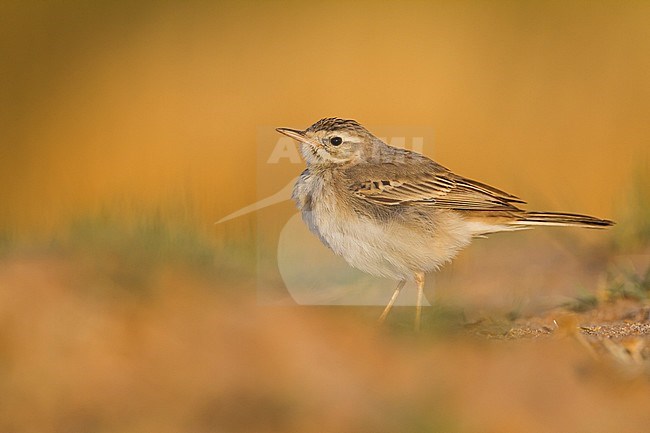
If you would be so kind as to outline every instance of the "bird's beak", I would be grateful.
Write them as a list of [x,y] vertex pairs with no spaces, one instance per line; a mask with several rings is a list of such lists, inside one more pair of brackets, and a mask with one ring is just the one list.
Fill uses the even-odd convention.
[[276,128],[276,131],[282,134],[301,142],[307,143],[308,141],[303,131],[287,128]]

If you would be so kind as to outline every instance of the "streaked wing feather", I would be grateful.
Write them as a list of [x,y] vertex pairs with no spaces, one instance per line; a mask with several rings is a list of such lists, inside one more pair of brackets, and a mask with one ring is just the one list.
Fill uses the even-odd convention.
[[525,203],[519,198],[485,184],[456,175],[429,160],[432,164],[423,164],[425,169],[415,173],[412,166],[407,168],[401,173],[392,166],[386,170],[377,170],[369,174],[373,179],[356,183],[351,186],[352,192],[357,196],[374,203],[386,205],[398,205],[421,204],[456,210],[477,211],[510,211],[519,210],[511,203]]

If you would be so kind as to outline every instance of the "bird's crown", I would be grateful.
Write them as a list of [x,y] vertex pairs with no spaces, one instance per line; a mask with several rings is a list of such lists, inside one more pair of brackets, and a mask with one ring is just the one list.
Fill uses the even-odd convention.
[[333,117],[323,118],[312,125],[306,130],[309,132],[317,132],[321,131],[328,132],[341,131],[339,130],[353,131],[363,133],[369,133],[363,126],[356,121],[351,119],[344,119]]

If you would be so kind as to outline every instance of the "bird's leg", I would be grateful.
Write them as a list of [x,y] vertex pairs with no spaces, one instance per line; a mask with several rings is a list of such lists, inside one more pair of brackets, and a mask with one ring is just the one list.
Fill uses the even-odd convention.
[[388,303],[378,320],[379,323],[383,323],[391,309],[399,294],[401,290],[404,286],[406,282],[406,280],[401,280],[398,284],[390,299]]
[[423,297],[424,287],[424,280],[425,276],[423,272],[419,272],[415,274],[415,279],[417,286],[417,297],[416,308],[415,327],[415,331],[420,331],[421,314],[421,310]]

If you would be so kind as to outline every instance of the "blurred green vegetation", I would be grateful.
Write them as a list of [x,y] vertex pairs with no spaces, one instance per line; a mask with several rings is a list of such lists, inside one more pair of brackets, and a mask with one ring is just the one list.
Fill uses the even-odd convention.
[[596,295],[592,292],[587,292],[563,304],[563,307],[570,311],[578,313],[589,311],[594,309],[599,306],[599,301]]
[[214,281],[218,280],[224,289],[230,282],[245,283],[254,281],[256,267],[254,234],[231,236],[225,236],[212,226],[205,226],[185,213],[166,212],[159,210],[142,210],[127,218],[118,211],[107,209],[97,213],[76,218],[53,234],[14,234],[8,231],[0,233],[0,257],[10,258],[23,257],[29,258],[48,257],[56,259],[78,261],[80,269],[90,267],[92,272],[105,275],[113,283],[105,287],[117,288],[125,293],[135,294],[154,289],[156,276],[164,269],[173,269]]
[[628,192],[623,194],[618,200],[617,212],[620,216],[620,220],[617,222],[615,242],[618,249],[625,251],[642,251],[650,248],[650,166],[648,161],[642,161],[640,166],[635,171]]
[[640,270],[628,264],[626,267],[611,265],[605,275],[603,286],[600,290],[589,290],[585,289],[582,294],[570,301],[563,304],[563,307],[570,311],[580,313],[590,311],[596,309],[604,303],[614,303],[620,300],[629,300],[647,302],[650,298],[650,267],[647,262],[642,264],[646,267]]
[[617,272],[610,271],[608,275],[607,290],[607,299],[613,301],[620,299],[629,299],[641,301],[646,301],[650,299],[650,265],[646,270],[639,272],[638,270],[629,268],[615,271]]

